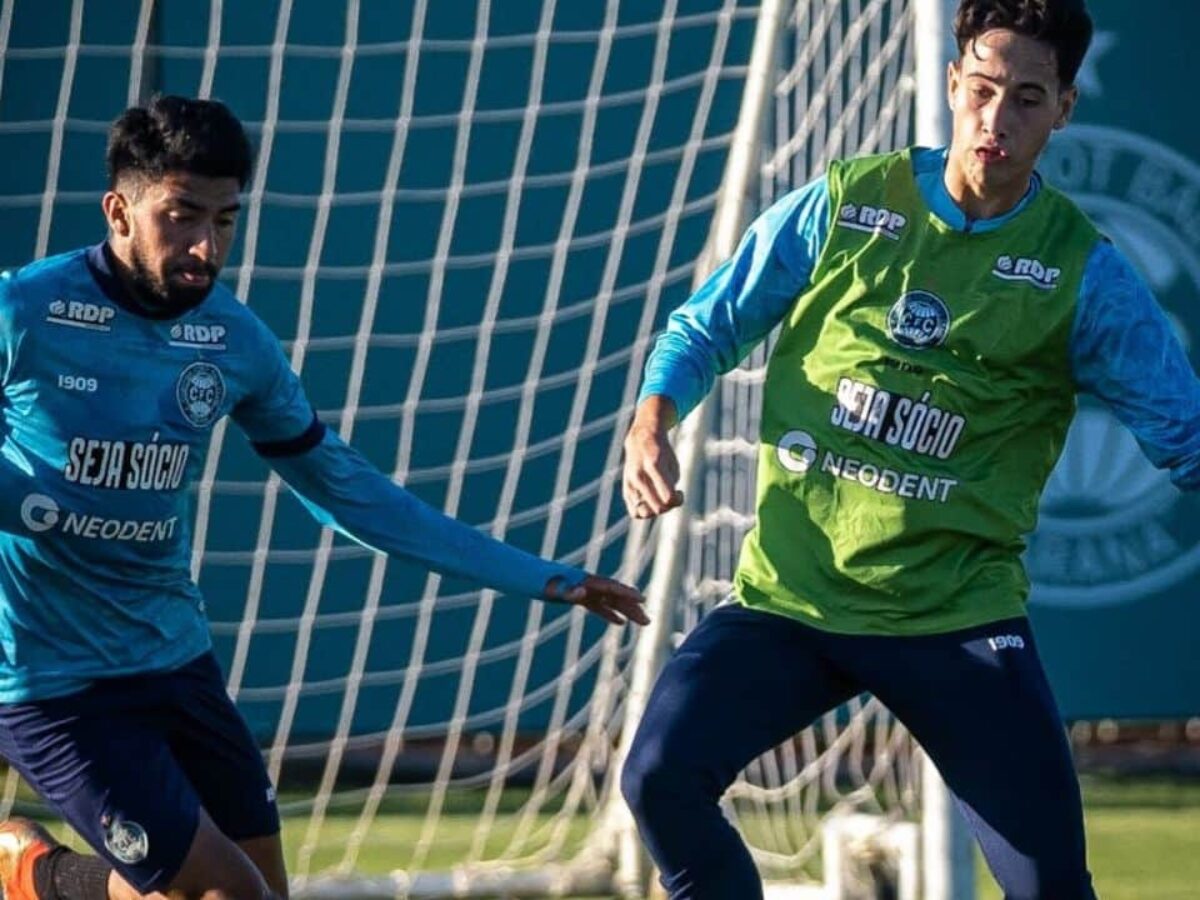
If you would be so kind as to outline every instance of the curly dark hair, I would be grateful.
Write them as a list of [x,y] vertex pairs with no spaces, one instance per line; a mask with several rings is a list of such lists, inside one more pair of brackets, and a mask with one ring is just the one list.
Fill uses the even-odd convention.
[[962,0],[955,17],[954,31],[960,58],[964,55],[978,37],[993,29],[1007,29],[1045,43],[1055,49],[1059,81],[1064,87],[1073,85],[1092,38],[1093,25],[1084,0]]
[[115,188],[119,180],[132,176],[140,181],[160,179],[170,172],[183,172],[212,177],[233,177],[243,189],[253,169],[253,149],[240,122],[227,107],[218,101],[197,99],[168,95],[156,95],[143,107],[131,107],[115,120],[109,131],[106,158],[106,165],[110,188]]

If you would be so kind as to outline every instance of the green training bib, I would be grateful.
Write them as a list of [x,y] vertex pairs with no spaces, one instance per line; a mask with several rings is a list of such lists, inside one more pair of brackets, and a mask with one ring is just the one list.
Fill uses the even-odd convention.
[[808,289],[796,299],[766,369],[758,474],[757,524],[744,543],[735,579],[735,595],[743,604],[792,617],[824,629],[845,633],[916,634],[948,631],[1023,614],[1029,584],[1020,559],[1024,535],[1034,528],[1039,497],[1062,447],[1075,404],[1068,345],[1084,265],[1100,234],[1069,199],[1046,185],[1015,219],[983,235],[956,231],[932,215],[918,192],[908,151],[832,164],[828,174],[833,225]]

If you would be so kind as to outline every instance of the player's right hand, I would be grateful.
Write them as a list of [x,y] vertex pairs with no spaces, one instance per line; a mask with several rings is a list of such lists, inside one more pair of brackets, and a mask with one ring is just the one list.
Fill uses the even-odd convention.
[[638,590],[615,580],[595,575],[588,575],[583,581],[572,587],[564,589],[560,578],[554,578],[547,585],[543,595],[544,599],[579,605],[613,624],[622,625],[628,621],[641,625],[648,625],[650,620],[644,609],[644,598]]
[[678,489],[679,464],[668,437],[668,430],[676,423],[676,415],[673,403],[667,397],[650,396],[639,405],[635,419],[625,439],[625,459],[622,483],[623,498],[630,515],[638,519],[650,519],[681,505],[684,500],[683,492]]

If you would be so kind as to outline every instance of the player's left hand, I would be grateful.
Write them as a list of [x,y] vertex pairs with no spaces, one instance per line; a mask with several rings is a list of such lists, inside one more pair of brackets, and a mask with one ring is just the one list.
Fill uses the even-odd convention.
[[614,624],[622,625],[629,621],[646,626],[650,621],[643,607],[644,597],[635,589],[617,581],[596,575],[588,575],[583,581],[573,587],[562,590],[560,578],[554,578],[547,585],[543,593],[543,599],[578,605]]

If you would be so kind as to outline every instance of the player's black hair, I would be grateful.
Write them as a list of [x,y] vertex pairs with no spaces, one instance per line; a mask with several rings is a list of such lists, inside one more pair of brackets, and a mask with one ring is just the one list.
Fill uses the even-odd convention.
[[1007,29],[1050,45],[1056,53],[1058,77],[1063,88],[1073,84],[1093,36],[1093,25],[1084,0],[961,0],[953,26],[960,59],[981,35],[993,29]]
[[233,177],[243,189],[253,169],[253,150],[240,122],[226,106],[218,101],[197,99],[168,95],[155,95],[145,106],[131,107],[115,120],[109,130],[106,164],[110,188],[115,188],[119,180],[132,176],[139,180],[157,180],[172,172],[182,172],[212,177]]

